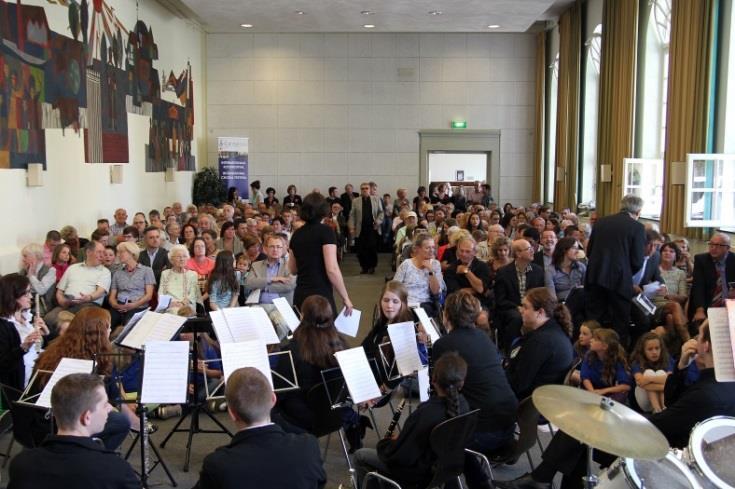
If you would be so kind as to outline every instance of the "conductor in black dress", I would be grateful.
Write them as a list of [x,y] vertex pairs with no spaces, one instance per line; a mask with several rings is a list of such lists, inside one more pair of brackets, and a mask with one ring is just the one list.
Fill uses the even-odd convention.
[[604,325],[612,325],[624,343],[628,341],[631,312],[631,302],[633,295],[633,276],[643,267],[646,240],[644,226],[638,221],[644,200],[634,195],[626,195],[621,202],[621,209],[619,213],[598,219],[587,246],[588,264],[585,279],[588,318],[596,320]]
[[299,308],[307,297],[311,295],[319,295],[324,297],[329,301],[336,316],[337,311],[333,294],[333,287],[340,296],[347,310],[345,314],[350,315],[353,307],[346,289],[337,258],[337,240],[334,230],[321,222],[330,212],[329,204],[323,195],[315,192],[309,194],[305,197],[299,210],[300,217],[307,223],[293,233],[290,243],[290,250],[288,262],[289,271],[297,276],[297,284],[294,293],[293,304]]

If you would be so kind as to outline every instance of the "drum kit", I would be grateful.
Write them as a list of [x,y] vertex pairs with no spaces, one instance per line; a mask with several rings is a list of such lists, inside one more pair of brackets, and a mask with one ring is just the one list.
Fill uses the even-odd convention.
[[[587,475],[585,479],[585,489],[735,489],[735,459],[731,451],[735,446],[735,418],[722,416],[710,418],[696,425],[691,432],[688,446],[683,450],[670,449],[666,438],[651,422],[625,405],[590,392],[568,386],[548,385],[537,388],[533,394],[534,405],[544,417],[564,432],[587,446]],[[592,474],[593,462],[591,457],[594,448],[620,457],[598,478]]]

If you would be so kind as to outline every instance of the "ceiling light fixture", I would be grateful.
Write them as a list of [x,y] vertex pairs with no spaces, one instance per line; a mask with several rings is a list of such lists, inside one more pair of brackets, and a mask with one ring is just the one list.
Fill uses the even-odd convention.
[[240,24],[240,27],[245,28],[251,28],[254,26],[251,24]]
[[305,12],[301,10],[298,10],[294,12],[298,15],[305,15]]
[[500,27],[501,26],[496,24],[493,24],[486,26],[490,29],[496,29]]
[[427,13],[434,16],[438,16],[443,14],[443,12],[439,10],[432,10]]
[[372,29],[376,27],[374,24],[365,24],[361,27],[368,29]]
[[368,10],[364,10],[360,12],[363,15],[373,15],[375,12]]

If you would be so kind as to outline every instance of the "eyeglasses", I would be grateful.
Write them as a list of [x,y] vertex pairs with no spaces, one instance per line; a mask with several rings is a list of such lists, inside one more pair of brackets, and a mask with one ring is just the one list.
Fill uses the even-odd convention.
[[709,242],[707,243],[709,247],[717,247],[730,248],[730,245],[728,244],[723,244],[711,242]]

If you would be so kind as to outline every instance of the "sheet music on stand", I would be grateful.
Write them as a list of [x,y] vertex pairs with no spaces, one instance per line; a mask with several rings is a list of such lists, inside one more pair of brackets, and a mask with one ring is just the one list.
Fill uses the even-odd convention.
[[281,315],[285,321],[288,327],[292,333],[297,329],[300,323],[299,319],[296,315],[293,309],[286,299],[282,297],[277,298],[273,299],[273,304]]
[[258,369],[268,380],[273,388],[273,383],[266,343],[259,339],[254,340],[232,343],[220,343],[222,357],[222,361],[225,383],[232,373],[239,368],[248,367],[252,367]]
[[53,388],[60,379],[70,374],[77,373],[92,373],[93,369],[93,361],[80,359],[66,358],[62,358],[38,397],[35,403],[37,406],[51,409],[51,393]]
[[114,340],[118,345],[138,350],[143,349],[144,345],[150,342],[160,341],[165,342],[169,341],[178,333],[182,326],[188,318],[165,313],[164,314],[146,310],[144,314],[134,323],[130,326],[132,319],[120,335]]
[[421,369],[422,365],[418,352],[416,341],[416,336],[413,322],[403,322],[388,325],[388,332],[391,342],[399,372],[403,376],[409,376]]
[[381,393],[370,366],[363,347],[356,347],[351,349],[336,352],[335,354],[353,403],[357,404],[381,397]]
[[261,289],[254,289],[247,297],[245,303],[247,305],[254,305],[259,303],[261,293]]
[[255,306],[251,307],[242,307],[226,308],[216,311],[211,311],[210,316],[214,330],[220,344],[257,340],[261,340],[266,344],[276,344],[280,343],[272,323],[266,311],[262,307]]
[[422,307],[418,306],[413,309],[420,323],[423,327],[428,335],[430,336],[432,344],[436,342],[440,337],[439,333],[431,319]]
[[731,382],[735,381],[735,356],[733,350],[732,328],[735,324],[735,301],[728,299],[726,308],[709,308],[707,312],[711,339],[716,381],[720,382]]
[[[300,389],[291,351],[287,350],[268,353],[268,363],[272,365],[275,358],[275,365],[282,361],[287,361],[289,366],[290,376],[281,374],[280,372],[271,368],[270,371],[272,382],[273,391],[277,393]],[[204,384],[207,400],[220,399],[224,398],[225,384],[224,373],[223,378],[214,388],[210,390],[208,382]],[[212,360],[205,360],[205,363],[219,362],[223,359],[214,359]],[[234,367],[233,370],[241,367]]]
[[186,403],[188,388],[189,360],[189,341],[149,341],[145,345],[143,368],[143,376],[140,400],[143,404],[153,403],[170,404]]
[[390,381],[397,380],[402,377],[397,365],[391,342],[390,341],[378,344],[378,350],[386,379]]

